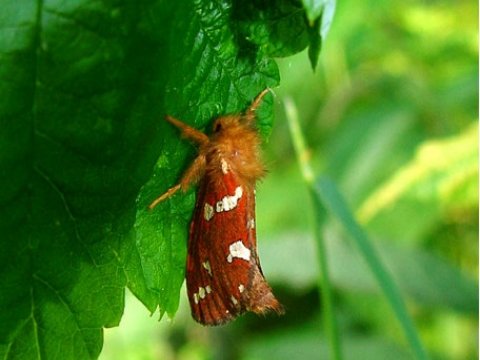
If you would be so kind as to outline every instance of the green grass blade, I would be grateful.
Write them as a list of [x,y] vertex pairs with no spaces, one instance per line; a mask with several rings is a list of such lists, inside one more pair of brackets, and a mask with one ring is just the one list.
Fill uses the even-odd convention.
[[334,314],[333,299],[329,275],[326,249],[322,234],[322,226],[326,217],[326,213],[325,208],[319,200],[315,193],[314,184],[314,174],[309,162],[304,140],[298,120],[298,113],[292,100],[286,97],[285,102],[285,107],[291,135],[301,172],[311,195],[313,203],[315,219],[314,227],[317,252],[320,270],[318,282],[319,282],[320,297],[323,305],[323,312],[324,326],[329,342],[329,349],[333,360],[341,360],[342,356],[339,335]]
[[338,333],[334,317],[330,282],[328,274],[328,263],[321,231],[322,225],[328,212],[342,224],[348,234],[353,238],[361,253],[392,308],[402,328],[408,342],[417,359],[428,359],[412,320],[407,312],[405,304],[395,283],[380,259],[367,235],[355,219],[333,182],[323,177],[315,184],[312,168],[309,163],[305,144],[299,123],[297,110],[292,100],[288,98],[285,101],[285,107],[293,143],[302,174],[312,196],[316,220],[315,231],[317,246],[318,257],[321,271],[321,275],[319,280],[322,300],[324,304],[324,316],[325,326],[329,339],[333,359],[341,359],[341,352]]
[[326,218],[326,211],[315,192],[315,189],[309,184],[309,190],[313,204],[314,214],[315,218],[314,231],[317,254],[320,270],[319,283],[320,295],[322,299],[324,319],[324,325],[330,344],[330,351],[332,359],[339,360],[343,358],[342,356],[340,340],[338,329],[334,312],[332,288],[330,280],[327,251],[323,237],[322,229]]
[[405,304],[395,283],[380,259],[367,235],[362,228],[356,221],[343,198],[332,181],[322,176],[314,186],[314,191],[320,200],[331,214],[334,217],[339,221],[346,231],[354,240],[366,262],[387,299],[390,304],[417,359],[427,359],[428,357],[421,342],[412,320],[407,312]]

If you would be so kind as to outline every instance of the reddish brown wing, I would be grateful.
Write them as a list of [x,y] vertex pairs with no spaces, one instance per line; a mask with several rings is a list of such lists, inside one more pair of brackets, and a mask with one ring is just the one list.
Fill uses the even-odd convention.
[[281,312],[281,306],[274,297],[262,274],[256,250],[255,211],[255,198],[252,189],[241,185],[230,171],[222,177],[222,181],[212,182],[208,175],[203,179],[198,192],[196,207],[190,230],[186,275],[188,295],[194,319],[202,324],[215,325],[224,323],[247,311],[262,312],[271,309]]

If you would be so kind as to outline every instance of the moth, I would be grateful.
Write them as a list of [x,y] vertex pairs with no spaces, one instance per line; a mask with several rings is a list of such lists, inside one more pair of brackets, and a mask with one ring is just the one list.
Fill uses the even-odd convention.
[[254,100],[244,114],[223,116],[216,119],[213,124],[213,133],[209,136],[170,116],[166,116],[166,120],[178,128],[184,137],[198,144],[199,154],[184,173],[179,183],[168,190],[149,205],[150,209],[170,197],[180,189],[186,191],[190,186],[198,184],[197,198],[189,234],[186,270],[186,282],[189,301],[193,318],[198,322],[205,325],[220,325],[232,320],[246,311],[262,314],[272,310],[281,315],[284,311],[264,277],[257,252],[255,214],[255,186],[257,181],[265,175],[265,168],[260,157],[260,149],[261,141],[255,127],[255,113],[263,98],[269,90],[265,89]]

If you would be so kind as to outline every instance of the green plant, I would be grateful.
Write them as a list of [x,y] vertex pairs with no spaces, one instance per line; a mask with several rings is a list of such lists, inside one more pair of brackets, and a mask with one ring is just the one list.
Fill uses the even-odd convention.
[[[324,9],[330,2],[272,1],[258,5],[236,1],[208,1],[182,2],[121,0],[117,1],[26,2],[2,1],[0,16],[0,167],[1,177],[0,200],[1,263],[0,288],[0,357],[6,359],[54,358],[69,359],[96,358],[101,351],[103,328],[117,326],[123,313],[125,286],[153,313],[158,307],[161,314],[175,315],[184,274],[185,241],[194,196],[176,197],[150,214],[145,205],[177,179],[191,152],[187,144],[181,143],[161,118],[166,114],[172,114],[202,129],[217,115],[240,111],[262,88],[278,86],[279,80],[277,66],[271,57],[290,55],[313,43],[310,59],[315,66],[321,41]],[[271,104],[267,104],[259,115],[262,134],[267,135],[272,123]],[[291,27],[299,31],[292,36]]]

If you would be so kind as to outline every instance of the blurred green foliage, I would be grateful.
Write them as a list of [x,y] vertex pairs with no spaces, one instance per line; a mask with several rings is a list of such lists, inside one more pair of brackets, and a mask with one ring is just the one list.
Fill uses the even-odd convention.
[[[257,214],[259,249],[265,274],[286,306],[287,314],[282,318],[261,319],[248,315],[228,326],[216,329],[200,328],[189,319],[187,304],[183,303],[172,325],[164,321],[157,327],[145,320],[145,315],[131,303],[119,329],[107,331],[103,358],[154,359],[318,359],[327,357],[326,339],[320,322],[321,306],[316,289],[318,270],[313,238],[311,206],[294,157],[281,98],[287,95],[293,98],[298,108],[316,172],[326,174],[333,178],[375,241],[375,245],[401,289],[427,350],[434,359],[476,359],[478,351],[478,66],[478,3],[466,1],[346,1],[338,2],[332,27],[323,47],[317,72],[313,75],[305,53],[279,61],[281,85],[276,91],[277,116],[272,135],[265,147],[270,173],[258,190]],[[386,359],[410,359],[411,355],[395,319],[359,255],[334,221],[326,225],[324,231],[334,292],[335,306],[345,358]],[[148,334],[142,324],[152,329]]]

